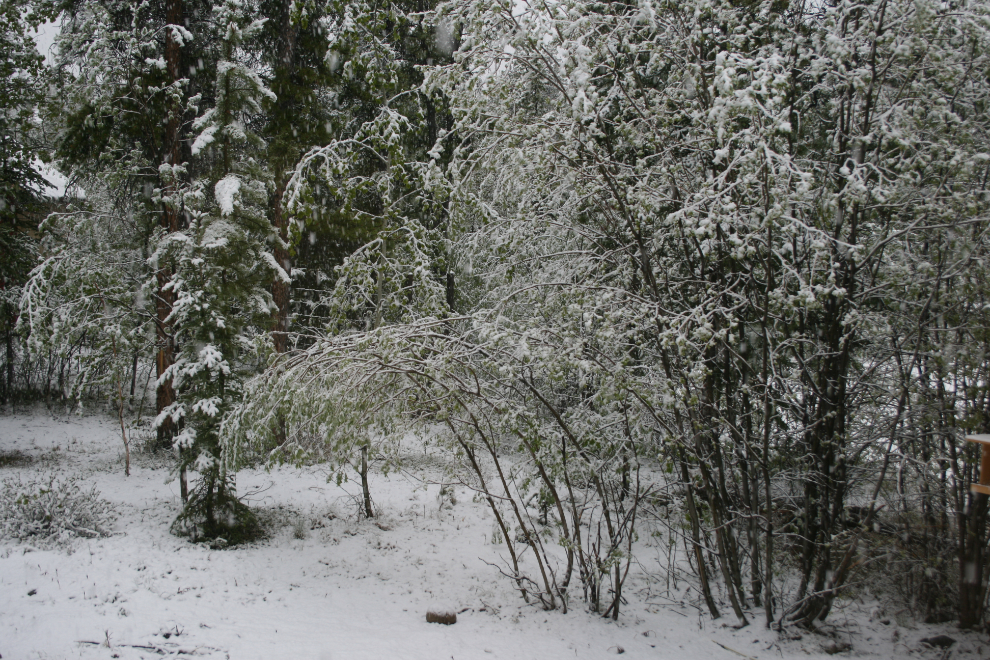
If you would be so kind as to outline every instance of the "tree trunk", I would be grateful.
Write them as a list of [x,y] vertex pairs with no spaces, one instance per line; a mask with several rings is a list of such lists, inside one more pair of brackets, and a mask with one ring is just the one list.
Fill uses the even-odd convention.
[[988,509],[988,495],[968,493],[969,505],[959,516],[960,525],[959,562],[959,627],[966,629],[978,627],[982,623],[984,604],[987,587],[985,582],[986,562],[985,534]]
[[[168,286],[172,276],[172,268],[167,264],[160,264],[156,276],[157,289],[156,302],[156,330],[158,349],[156,360],[156,373],[158,377],[156,406],[158,414],[177,401],[171,378],[163,378],[163,374],[175,361],[175,344],[172,323],[169,319],[175,299],[174,294]],[[165,152],[165,164],[177,165],[181,163],[180,133],[182,109],[178,99],[173,98],[170,104],[164,140]],[[171,30],[167,29],[165,55],[167,69],[170,83],[174,84],[181,79],[181,58],[180,47]],[[168,234],[179,230],[180,224],[180,210],[166,201],[163,209],[161,225]],[[176,424],[167,417],[157,428],[157,444],[161,449],[171,446],[176,431]],[[183,0],[166,0],[166,20],[169,25],[183,25]],[[177,192],[173,179],[163,185],[163,192],[166,197]]]
[[691,524],[692,539],[702,593],[713,619],[719,618],[720,614],[712,596],[707,573],[700,531],[700,522],[694,496],[694,487],[691,481],[683,450],[681,448],[679,460],[683,480],[687,490],[686,500]]
[[[762,345],[761,355],[762,359],[761,372],[763,418],[762,423],[762,453],[760,464],[763,476],[766,534],[765,532],[765,556],[766,560],[763,584],[765,591],[764,602],[765,622],[766,628],[770,628],[774,619],[772,586],[773,568],[773,516],[772,481],[769,467],[770,453],[771,419],[772,408],[770,398],[771,385],[770,380],[771,376],[769,368],[770,352],[769,336],[770,320],[769,314],[771,305],[770,294],[774,286],[773,269],[767,268],[768,275],[760,326]],[[767,223],[767,246],[772,245],[773,235],[773,223]]]
[[[273,250],[273,257],[286,274],[291,276],[291,264],[286,242],[288,238],[288,219],[283,207],[284,194],[288,181],[285,171],[289,158],[273,154],[270,159],[275,171],[274,188],[269,199],[269,213],[271,224],[276,229],[277,240]],[[289,79],[295,66],[295,35],[289,3],[282,3],[282,14],[279,19],[281,42],[278,65],[275,72],[276,81],[275,88],[282,104],[291,103],[292,99],[286,97],[286,92],[291,89],[291,84],[279,85],[277,79]],[[288,323],[291,294],[290,284],[278,276],[272,281],[272,297],[276,308],[272,322],[271,334],[273,347],[276,354],[284,354],[288,349]],[[285,419],[278,413],[273,421],[276,444],[282,445],[288,440]]]
[[[279,241],[273,251],[273,256],[287,274],[291,274],[291,265],[289,253],[285,246],[288,236],[287,231],[288,219],[282,206],[283,197],[287,180],[284,173],[278,172],[276,176],[276,183],[271,202],[271,213],[272,223],[278,234]],[[272,290],[273,300],[277,309],[273,320],[272,335],[274,350],[280,354],[286,352],[288,347],[288,322],[290,298],[290,285],[277,277],[272,284]]]
[[368,518],[372,518],[374,514],[372,509],[368,477],[368,447],[366,444],[361,450],[361,478],[364,504],[365,514]]
[[138,366],[139,351],[136,347],[133,354],[132,375],[130,389],[130,405],[133,406],[133,400],[135,395]]
[[[291,3],[283,2],[281,8],[281,14],[278,19],[280,24],[280,48],[278,64],[275,73],[274,88],[279,97],[279,104],[294,104],[292,79],[297,63],[297,27],[292,20]],[[277,232],[279,241],[272,252],[278,264],[291,276],[290,256],[286,247],[288,219],[283,207],[283,199],[288,180],[285,169],[291,166],[295,153],[285,153],[281,145],[279,154],[271,158],[275,173],[275,185],[270,200],[270,219]],[[290,295],[290,285],[277,277],[272,285],[272,296],[277,309],[273,320],[272,337],[275,351],[280,354],[286,352],[288,345],[288,326]],[[280,440],[284,439],[284,428],[281,432]]]
[[180,469],[179,479],[180,485],[180,496],[184,507],[188,502],[189,497],[188,490],[188,484],[186,468],[183,464]]
[[122,438],[125,450],[125,476],[130,476],[130,462],[129,441],[127,435],[123,417],[124,398],[123,393],[122,384],[119,380],[117,383],[118,391],[118,417],[121,429]]
[[13,332],[12,331],[13,325],[10,325],[5,335],[6,363],[6,374],[4,394],[4,403],[13,401],[15,371],[14,364]]

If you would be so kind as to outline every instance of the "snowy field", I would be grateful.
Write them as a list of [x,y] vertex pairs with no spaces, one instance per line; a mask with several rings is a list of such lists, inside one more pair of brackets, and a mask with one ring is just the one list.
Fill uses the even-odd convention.
[[[121,441],[115,420],[100,415],[55,417],[41,408],[31,414],[0,415],[0,479],[27,481],[75,476],[94,485],[119,513],[111,538],[79,539],[69,549],[41,550],[6,539],[0,540],[0,655],[4,660],[74,658],[152,658],[175,655],[239,659],[355,660],[364,658],[455,659],[528,659],[624,657],[721,660],[823,657],[990,658],[987,635],[963,634],[951,626],[919,625],[899,612],[878,612],[875,603],[847,600],[830,619],[829,635],[791,633],[788,640],[764,628],[759,612],[750,626],[738,631],[702,616],[690,604],[661,598],[642,576],[630,576],[629,601],[617,623],[584,612],[578,602],[568,615],[527,606],[490,564],[500,564],[505,545],[492,545],[492,516],[465,491],[456,491],[456,505],[439,506],[439,470],[424,456],[411,458],[407,472],[374,477],[370,488],[380,516],[375,520],[359,520],[355,484],[334,485],[318,468],[244,472],[238,475],[238,489],[270,524],[271,538],[247,547],[218,551],[171,536],[167,528],[179,509],[178,482],[167,483],[167,464],[141,452],[132,456],[132,476],[124,477]],[[424,613],[433,605],[460,611],[456,626],[427,624]],[[947,652],[925,647],[919,639],[945,633],[959,641]],[[847,644],[852,646],[833,657],[825,654]]]

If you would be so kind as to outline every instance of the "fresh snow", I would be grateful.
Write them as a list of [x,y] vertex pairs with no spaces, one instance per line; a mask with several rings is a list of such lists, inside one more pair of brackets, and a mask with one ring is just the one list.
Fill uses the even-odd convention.
[[[371,490],[379,515],[375,521],[358,519],[358,483],[334,484],[319,467],[242,471],[238,477],[239,492],[270,522],[272,538],[246,547],[218,551],[172,536],[167,528],[179,509],[178,482],[167,483],[168,460],[133,451],[131,478],[123,476],[123,449],[116,420],[100,415],[54,417],[43,409],[28,413],[0,415],[0,456],[19,452],[32,460],[0,463],[0,480],[78,476],[115,504],[119,513],[114,537],[77,541],[67,550],[37,550],[9,539],[0,539],[0,654],[5,659],[78,658],[155,658],[174,655],[238,659],[509,659],[600,658],[622,652],[626,657],[698,660],[821,658],[829,637],[805,633],[800,639],[786,639],[762,626],[758,612],[750,626],[739,631],[700,615],[683,593],[673,601],[660,597],[662,589],[634,575],[627,584],[628,601],[617,624],[584,611],[576,588],[570,613],[548,612],[526,605],[491,564],[500,564],[505,545],[492,545],[492,520],[485,506],[457,487],[456,504],[440,506],[438,481],[443,477],[435,455],[412,450],[403,471],[372,475]],[[987,637],[913,622],[902,613],[876,614],[875,604],[852,601],[831,616],[829,629],[853,648],[840,656],[938,658],[943,652],[922,648],[919,639],[944,632],[958,640],[951,656],[979,659],[990,655]],[[431,607],[459,611],[453,627],[426,623],[425,614]]]
[[228,216],[232,214],[234,210],[235,198],[240,191],[241,183],[239,178],[235,175],[229,174],[215,184],[215,198],[221,210],[222,216]]

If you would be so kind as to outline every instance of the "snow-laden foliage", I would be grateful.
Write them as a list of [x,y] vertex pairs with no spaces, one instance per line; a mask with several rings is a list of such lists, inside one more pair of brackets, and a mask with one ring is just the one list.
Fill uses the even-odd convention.
[[[392,108],[384,108],[378,116],[361,127],[357,135],[308,152],[299,163],[288,188],[287,207],[296,217],[293,229],[296,242],[306,230],[321,191],[331,190],[341,214],[354,216],[360,224],[379,228],[376,237],[350,254],[335,270],[335,288],[324,300],[329,326],[341,331],[356,328],[367,329],[424,316],[444,316],[451,302],[443,275],[450,266],[448,254],[450,248],[445,211],[446,189],[433,161],[419,162],[416,147],[409,144],[408,134],[415,131],[412,121]],[[373,161],[371,174],[365,173],[369,157]]]
[[151,342],[150,329],[144,317],[146,267],[140,250],[131,243],[130,220],[119,213],[101,211],[112,204],[105,192],[94,187],[90,190],[96,199],[78,203],[83,207],[52,214],[41,224],[45,256],[32,272],[20,302],[20,324],[30,331],[28,346],[36,354],[53,353],[71,362],[64,394],[78,400],[84,392],[110,388],[109,397],[117,397],[115,384],[129,379],[134,350],[143,351]]
[[[310,148],[299,161],[285,190],[285,211],[291,218],[290,243],[305,243],[307,234],[314,239],[329,217],[360,228],[373,238],[346,256],[334,270],[333,287],[323,290],[319,303],[328,331],[342,334],[449,315],[452,300],[449,225],[445,206],[448,190],[431,148],[443,116],[439,98],[418,87],[423,74],[413,65],[435,51],[431,31],[425,30],[420,16],[399,1],[384,11],[345,1],[327,5],[328,42],[327,59],[334,76],[336,114],[333,125],[337,134],[327,145]],[[271,460],[329,460],[337,467],[349,466],[357,448],[367,450],[379,431],[365,412],[357,412],[345,423],[324,407],[318,415],[299,406],[307,421],[301,422],[289,397],[263,424],[248,416],[229,426],[241,430],[251,426],[251,450],[268,454]],[[229,465],[237,466],[243,455],[239,445],[229,444],[226,448]],[[297,334],[305,346],[320,338]],[[341,407],[340,413],[348,417],[352,411]]]
[[[438,42],[432,25],[422,13],[436,4],[395,0],[382,4],[345,1],[325,3],[327,87],[320,90],[327,94],[327,140],[301,152],[285,192],[285,214],[291,218],[289,237],[301,267],[299,276],[311,286],[310,315],[300,315],[300,332],[305,325],[368,328],[404,313],[396,308],[377,321],[375,307],[384,310],[393,304],[429,308],[431,315],[452,304],[454,290],[444,282],[452,269],[445,187],[433,148],[443,150],[451,116],[442,95],[422,88],[424,70],[451,57],[450,47]],[[381,272],[381,306],[359,293],[370,276],[377,283]],[[346,258],[349,277],[336,269]],[[439,283],[443,291],[428,291]]]
[[0,485],[0,538],[16,540],[39,548],[68,547],[78,538],[93,538],[110,535],[110,528],[117,515],[111,504],[101,498],[95,487],[83,488],[77,478],[59,478],[54,474],[43,480],[6,479]]
[[[585,596],[594,603],[616,606],[606,594],[610,578],[617,593],[627,570],[637,500],[648,490],[639,483],[633,443],[621,441],[631,433],[626,405],[605,395],[589,405],[595,414],[565,421],[567,412],[533,357],[561,349],[534,335],[523,337],[507,323],[499,337],[482,337],[473,327],[486,321],[483,313],[474,318],[454,318],[386,326],[372,332],[345,335],[318,343],[308,350],[281,362],[252,384],[250,404],[240,409],[228,427],[228,458],[236,461],[241,444],[236,441],[236,432],[247,430],[248,447],[269,446],[257,435],[280,414],[288,425],[290,444],[271,449],[274,453],[295,452],[293,458],[342,460],[370,433],[382,444],[399,440],[412,424],[454,451],[463,461],[454,478],[475,488],[490,504],[498,525],[497,537],[507,541],[509,554],[505,570],[527,597],[534,597],[548,607],[568,606],[568,586],[574,571],[581,574]],[[522,564],[527,553],[536,564],[532,575]],[[518,453],[525,457],[520,466],[505,457]],[[546,508],[560,516],[555,523],[547,521]],[[588,372],[594,371],[596,356],[589,356]],[[407,424],[397,424],[396,414],[405,415]],[[530,508],[537,499],[542,514]]]
[[[223,149],[229,150],[231,144],[249,143],[256,148],[262,145],[261,139],[244,126],[244,119],[262,113],[262,101],[277,101],[276,96],[265,85],[258,73],[237,59],[237,51],[245,42],[255,38],[267,19],[257,19],[250,22],[245,18],[246,10],[244,3],[237,0],[229,0],[216,6],[213,11],[213,19],[223,40],[223,53],[216,70],[216,106],[208,110],[193,123],[193,130],[199,132],[191,147],[192,156],[196,156],[211,144],[216,143]],[[230,154],[224,152],[225,169],[230,169]],[[231,202],[226,203],[220,202],[222,210],[229,214]]]
[[130,473],[129,440],[124,422],[125,390],[132,401],[136,394],[138,378],[138,356],[152,352],[154,328],[150,322],[149,287],[147,264],[140,246],[135,245],[135,220],[129,202],[114,195],[96,181],[89,181],[91,198],[67,204],[64,211],[50,214],[39,227],[44,257],[32,271],[20,299],[19,327],[26,331],[28,349],[34,356],[45,356],[52,365],[62,364],[57,380],[61,395],[82,405],[83,397],[97,395],[110,403],[116,409],[126,456],[125,475]]
[[[158,4],[107,0],[63,3],[56,7],[49,7],[51,19],[61,22],[55,44],[53,65],[48,74],[50,83],[54,86],[47,109],[60,164],[66,174],[125,172],[157,188],[157,171],[163,155],[163,139],[171,106],[195,112],[196,99],[189,93],[191,84],[200,82],[206,72],[187,67],[179,80],[170,80],[166,64],[166,38],[169,33],[187,45],[195,42],[188,27],[199,31],[207,14],[206,7],[188,7],[198,9],[188,26],[167,27],[164,13]],[[206,44],[201,44],[198,52],[201,70],[207,63],[203,59]]]
[[249,128],[250,120],[261,111],[262,100],[274,98],[255,71],[239,58],[241,44],[257,35],[263,21],[250,20],[248,8],[238,0],[229,0],[214,7],[212,15],[223,41],[221,62],[216,71],[217,106],[206,111],[195,123],[200,132],[192,150],[198,153],[211,146],[217,155],[215,168],[185,188],[177,181],[173,188],[180,193],[188,225],[178,231],[160,232],[152,261],[175,264],[168,286],[174,300],[168,320],[174,325],[179,349],[174,363],[160,377],[171,380],[177,394],[176,401],[159,412],[157,425],[168,419],[180,430],[174,442],[180,453],[180,468],[198,471],[200,480],[173,529],[194,539],[220,537],[231,544],[258,534],[257,523],[246,507],[235,499],[233,478],[220,463],[218,433],[223,416],[240,399],[242,382],[262,364],[267,343],[264,328],[275,310],[268,287],[273,277],[288,278],[269,251],[277,239],[266,216],[267,188],[271,176],[254,157],[263,143]]
[[30,331],[31,350],[72,359],[66,393],[78,398],[97,391],[113,396],[124,433],[124,388],[134,393],[139,361],[144,366],[155,353],[158,446],[178,450],[183,498],[186,494],[185,471],[192,466],[202,477],[193,505],[207,499],[207,520],[213,521],[212,501],[231,479],[218,470],[216,440],[218,421],[239,395],[240,382],[264,363],[265,330],[273,309],[268,287],[273,277],[287,277],[270,252],[276,242],[266,214],[271,175],[258,160],[266,147],[250,125],[274,99],[248,49],[265,22],[255,16],[256,4],[243,2],[139,4],[110,1],[67,3],[59,16],[61,25],[50,81],[58,93],[45,116],[54,130],[57,162],[86,193],[44,223],[44,256],[21,299],[22,327]]
[[[593,608],[617,615],[637,506],[654,485],[636,480],[644,465],[671,471],[670,496],[684,503],[685,537],[710,614],[720,615],[719,591],[744,625],[748,606],[762,606],[768,622],[822,620],[849,578],[865,528],[847,524],[846,504],[856,500],[873,520],[926,348],[920,339],[945,322],[957,340],[982,337],[977,315],[933,316],[934,306],[960,283],[977,290],[986,253],[988,144],[988,15],[984,5],[890,0],[823,3],[690,1],[608,4],[571,0],[557,3],[459,2],[442,6],[433,24],[460,26],[455,63],[431,68],[423,88],[447,95],[458,145],[444,174],[444,208],[465,314],[442,319],[409,311],[394,324],[326,339],[271,369],[229,428],[232,456],[240,438],[271,449],[262,436],[275,410],[300,429],[342,419],[332,432],[301,434],[293,451],[337,450],[336,438],[358,432],[370,416],[426,422],[463,458],[475,485],[490,500],[509,543],[508,574],[549,608],[568,601],[572,570]],[[957,465],[941,487],[958,494],[959,543],[982,555],[963,535],[985,538],[986,523],[966,523],[975,502],[965,489],[972,459]],[[337,144],[309,156],[340,189],[372,182],[345,177],[348,145]],[[959,568],[965,625],[979,618],[982,582]],[[546,544],[527,505],[531,494],[549,505],[553,544]],[[372,309],[379,278],[355,276],[348,296]],[[957,419],[939,428],[940,442],[958,446],[962,431],[985,422]],[[964,378],[977,409],[987,394],[977,373]],[[785,529],[775,528],[784,510],[795,512]],[[503,459],[509,452],[522,458],[509,469]]]
[[[42,59],[31,36],[29,24],[24,17],[29,7],[25,0],[3,0],[0,4],[0,158],[0,245],[7,249],[10,233],[25,221],[25,214],[31,212],[38,195],[49,185],[34,167],[39,140],[36,131],[35,114],[43,93],[38,83]],[[8,278],[9,256],[0,260],[0,277]]]
[[[870,545],[885,546],[888,521],[905,530],[899,583],[931,618],[953,606],[963,626],[977,626],[986,616],[987,499],[969,491],[979,460],[964,434],[990,431],[990,337],[986,332],[990,154],[990,11],[984,2],[925,0],[576,0],[409,2],[276,3],[269,0],[140,4],[93,0],[66,4],[55,75],[65,111],[53,111],[59,163],[94,186],[85,203],[48,219],[43,257],[21,305],[35,348],[97,360],[78,366],[79,384],[121,381],[117,360],[147,346],[152,318],[158,352],[158,423],[201,480],[176,528],[200,536],[222,536],[226,513],[238,511],[231,474],[248,459],[330,462],[338,476],[370,451],[394,460],[398,440],[414,428],[457,458],[454,476],[489,502],[506,554],[503,570],[525,596],[548,608],[573,606],[581,596],[592,610],[617,617],[642,521],[686,551],[700,605],[716,618],[730,608],[741,626],[760,610],[767,624],[816,626],[866,565]],[[294,277],[305,277],[318,312],[291,338],[289,294]],[[297,67],[322,57],[308,95]],[[163,24],[161,9],[191,18],[185,26]]]
[[[461,130],[491,142],[451,168],[456,185],[498,213],[481,235],[503,247],[484,305],[521,324],[519,354],[531,351],[529,332],[578,341],[577,315],[619,366],[602,379],[645,425],[633,437],[660,439],[663,456],[680,464],[685,486],[705,494],[720,573],[738,619],[747,599],[772,589],[772,540],[772,526],[764,520],[762,544],[754,520],[773,499],[777,475],[800,476],[803,520],[793,543],[801,552],[800,582],[783,615],[808,622],[827,616],[836,588],[845,580],[857,542],[838,541],[844,502],[857,488],[855,463],[884,456],[881,442],[899,426],[898,383],[886,368],[913,329],[894,326],[892,313],[905,286],[937,290],[941,278],[970,268],[985,248],[987,147],[986,84],[972,75],[987,65],[986,8],[913,2],[763,3],[682,2],[611,6],[567,2],[526,7],[451,4],[444,15],[471,27],[458,63],[433,78],[450,92]],[[962,232],[970,246],[922,272],[932,242],[956,244]],[[551,368],[562,353],[555,342],[533,362]],[[750,585],[744,585],[743,537],[749,534]],[[569,363],[580,385],[584,343]],[[571,413],[582,419],[593,411],[577,400]],[[699,543],[698,516],[691,512],[694,542]]]
[[43,96],[40,82],[41,58],[30,35],[29,24],[24,15],[27,5],[26,0],[4,0],[0,5],[0,332],[4,349],[0,354],[0,401],[9,401],[18,390],[29,389],[30,362],[16,329],[19,301],[23,286],[37,256],[37,246],[32,234],[37,225],[37,215],[48,184],[35,167],[41,141],[35,116]]
[[441,242],[436,232],[430,232],[411,219],[407,226],[381,231],[375,239],[348,256],[337,270],[337,284],[326,302],[332,326],[342,331],[356,326],[361,329],[370,329],[381,325],[408,322],[423,316],[443,316],[447,313],[446,292],[431,268],[436,263],[434,246]]
[[[79,362],[53,372],[61,382],[64,372],[111,374],[119,371],[106,356],[120,356],[121,338],[128,335],[132,360],[128,379],[130,395],[136,394],[137,373],[155,366],[158,374],[172,362],[173,336],[166,318],[171,309],[170,293],[164,289],[172,264],[162,264],[156,274],[147,259],[154,248],[152,238],[157,226],[177,226],[181,210],[162,201],[176,196],[174,181],[195,172],[182,164],[175,148],[181,122],[197,111],[208,77],[204,71],[217,57],[207,42],[191,39],[193,31],[201,32],[208,16],[202,2],[185,2],[191,18],[181,26],[167,27],[166,13],[159,4],[106,1],[60,3],[44,1],[33,3],[40,17],[59,23],[50,65],[44,72],[48,88],[41,115],[56,167],[71,181],[67,207],[47,221],[45,228],[47,267],[61,269],[61,273],[41,273],[33,293],[53,296],[50,302],[35,296],[37,310],[61,305],[65,330],[59,338],[89,338],[97,348],[68,344],[33,347],[73,355]],[[170,48],[181,41],[189,60],[181,72],[167,66]],[[158,392],[159,407],[175,399],[170,383],[164,381]],[[93,394],[92,384],[108,384],[82,379],[71,395]],[[159,434],[156,444],[161,449],[170,448],[173,428]],[[101,317],[112,317],[110,331],[117,339],[106,342]],[[92,304],[95,283],[105,304],[105,314]],[[132,294],[129,302],[115,291],[124,285]],[[124,387],[115,387],[119,413]],[[39,326],[36,336],[44,344],[46,331]]]

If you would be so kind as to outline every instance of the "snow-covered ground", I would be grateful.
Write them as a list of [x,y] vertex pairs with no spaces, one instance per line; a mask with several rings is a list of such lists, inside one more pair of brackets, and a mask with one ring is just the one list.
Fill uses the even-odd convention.
[[[429,461],[410,461],[409,471],[374,477],[370,487],[380,514],[377,520],[359,520],[355,484],[334,485],[318,468],[241,472],[237,487],[274,527],[270,539],[247,547],[217,551],[171,536],[167,528],[179,509],[178,482],[167,483],[168,465],[150,455],[134,454],[130,478],[123,475],[122,446],[115,420],[98,415],[54,417],[42,408],[30,414],[0,415],[0,458],[0,479],[37,480],[53,473],[91,481],[119,512],[113,537],[78,541],[68,550],[41,550],[0,539],[0,656],[6,660],[41,658],[155,658],[170,654],[239,659],[510,659],[597,658],[622,652],[626,657],[719,660],[826,657],[823,648],[837,640],[812,633],[788,640],[764,628],[758,613],[750,626],[739,631],[699,615],[694,608],[652,597],[643,577],[630,577],[629,602],[617,623],[583,611],[579,604],[566,615],[527,606],[490,564],[498,564],[505,546],[492,545],[492,520],[486,508],[459,489],[454,506],[440,507],[437,485],[426,486],[417,478],[431,473]],[[990,658],[990,642],[985,635],[963,634],[951,627],[917,624],[897,613],[871,617],[872,604],[852,601],[830,617],[833,633],[853,646],[841,656],[944,658],[944,652],[923,647],[918,640],[945,632],[959,641],[949,652],[954,657]],[[426,623],[425,612],[437,604],[460,611],[453,627]]]

